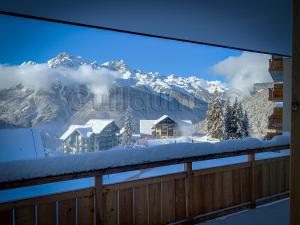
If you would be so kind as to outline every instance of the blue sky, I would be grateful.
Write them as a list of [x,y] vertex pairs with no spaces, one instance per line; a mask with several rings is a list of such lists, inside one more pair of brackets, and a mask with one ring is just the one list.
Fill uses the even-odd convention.
[[140,69],[149,72],[159,72],[164,75],[173,74],[184,76],[197,75],[203,79],[212,80],[216,79],[225,80],[222,76],[211,74],[210,67],[230,56],[236,56],[241,55],[241,51],[195,44],[181,42],[115,32],[47,22],[0,15],[0,64],[18,64],[30,60],[42,63],[55,56],[60,52],[66,52],[72,55],[79,55],[83,58],[89,61],[95,61],[102,63],[107,61],[123,59],[133,69]]

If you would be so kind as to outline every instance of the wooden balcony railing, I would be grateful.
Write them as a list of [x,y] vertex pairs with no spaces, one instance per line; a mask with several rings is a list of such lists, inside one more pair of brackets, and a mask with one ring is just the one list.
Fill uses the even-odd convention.
[[283,120],[281,115],[271,115],[268,120],[268,129],[271,129],[282,130],[283,126],[282,121]]
[[[94,187],[45,196],[3,203],[0,204],[0,224],[7,225],[29,225],[34,224],[38,225],[53,224],[103,225],[130,224],[142,225],[147,224],[167,224],[171,223],[182,224],[194,224],[206,220],[256,206],[271,201],[289,196],[289,156],[283,156],[276,158],[259,160],[255,160],[255,153],[288,149],[289,145],[268,147],[221,153],[216,153],[177,159],[172,159],[124,166],[91,171],[83,171],[75,173],[30,179],[13,182],[0,182],[0,188],[4,189],[65,180],[75,179],[81,177],[94,177],[95,183]],[[158,166],[172,165],[179,163],[185,163],[185,171],[173,174],[107,185],[103,185],[101,176],[113,172],[128,171],[138,169],[152,168]],[[248,154],[248,161],[232,165],[221,166],[213,168],[193,170],[192,163],[196,161],[243,155]]]
[[269,88],[269,101],[283,101],[283,84],[279,85],[274,85],[274,87],[273,88]]
[[269,72],[278,72],[283,71],[283,59],[281,58],[276,59],[278,58],[274,59],[270,59],[269,62]]

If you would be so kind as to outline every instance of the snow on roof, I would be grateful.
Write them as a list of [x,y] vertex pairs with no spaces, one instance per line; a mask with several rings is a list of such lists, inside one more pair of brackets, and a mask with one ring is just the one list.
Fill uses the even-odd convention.
[[184,125],[192,125],[192,121],[190,120],[180,120],[181,124]]
[[159,123],[165,119],[168,118],[172,119],[167,115],[164,115],[162,116],[158,119],[155,121],[153,125],[155,125]]
[[114,120],[108,119],[93,119],[89,120],[86,124],[86,125],[91,127],[92,128],[92,132],[98,134],[100,134],[103,130],[105,128],[110,124],[113,122],[114,122]]
[[114,122],[114,120],[102,119],[91,119],[84,125],[72,125],[62,134],[60,138],[61,140],[65,140],[67,138],[76,130],[84,137],[89,137],[92,133],[99,134],[110,124],[113,122]]
[[44,149],[40,134],[38,130],[33,128],[17,128],[13,129],[0,129],[0,162],[5,162],[17,160],[29,159],[33,159],[45,157]]
[[122,148],[83,154],[69,155],[43,158],[38,160],[25,160],[12,162],[0,163],[0,182],[9,182],[26,179],[32,179],[36,178],[81,172],[85,172],[117,167],[129,166],[144,163],[175,159],[181,159],[189,157],[202,156],[212,154],[216,154],[253,149],[283,145],[290,145],[290,135],[279,135],[268,141],[252,138],[225,141],[213,143],[204,142],[200,143],[187,143],[169,144],[150,147],[133,148],[129,151]]
[[70,136],[76,129],[81,128],[87,128],[87,126],[83,125],[73,125],[69,126],[69,128],[61,135],[60,139],[63,140],[64,140]]
[[125,130],[125,127],[122,127],[119,132],[121,134],[123,134]]
[[140,120],[140,134],[151,135],[152,135],[152,128],[156,120]]

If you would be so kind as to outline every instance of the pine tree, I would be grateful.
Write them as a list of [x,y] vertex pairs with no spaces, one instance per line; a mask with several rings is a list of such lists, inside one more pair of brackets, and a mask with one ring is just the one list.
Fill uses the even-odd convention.
[[236,123],[237,131],[235,135],[235,139],[236,138],[240,139],[244,137],[244,132],[245,134],[244,127],[244,123],[243,125],[244,119],[244,115],[241,102],[237,102],[236,115],[236,120],[235,118]]
[[239,139],[244,138],[249,136],[249,122],[247,112],[243,112],[243,110],[241,102],[239,102],[237,98],[236,98],[233,105],[231,106],[229,99],[227,100],[225,104],[224,115],[224,139]]
[[121,145],[124,147],[128,148],[133,147],[132,129],[132,122],[130,113],[129,108],[126,112],[124,122],[124,131],[122,135],[121,141]]
[[215,91],[213,97],[213,99],[209,102],[208,106],[207,119],[207,127],[206,127],[208,135],[212,137],[213,138],[222,139],[224,135],[223,120],[223,111],[222,109],[223,105],[223,101],[220,95],[217,91]]
[[242,137],[244,138],[249,136],[249,122],[248,115],[246,111],[245,110],[243,114],[242,127]]
[[239,138],[238,135],[239,117],[239,103],[237,98],[236,97],[232,107],[232,139],[236,139]]
[[234,120],[233,115],[233,107],[232,107],[229,99],[228,98],[225,104],[224,111],[224,121],[223,119],[224,132],[223,139],[233,139],[235,135],[235,132],[233,124]]

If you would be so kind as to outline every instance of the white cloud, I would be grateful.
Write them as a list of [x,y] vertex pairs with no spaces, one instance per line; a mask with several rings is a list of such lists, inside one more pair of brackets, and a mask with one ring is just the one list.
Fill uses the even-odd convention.
[[225,76],[227,78],[229,87],[232,90],[236,90],[240,91],[243,95],[249,95],[254,83],[272,82],[271,76],[268,72],[268,62],[270,55],[254,53],[244,52],[239,56],[231,56],[222,61],[219,62],[212,67],[212,71],[217,74]]
[[108,94],[109,89],[117,78],[121,75],[117,72],[111,71],[104,68],[95,70],[89,65],[82,65],[77,69],[65,67],[51,68],[46,64],[24,65],[16,66],[0,65],[0,89],[12,87],[21,84],[26,88],[33,89],[37,90],[38,89],[50,90],[52,84],[58,81],[64,85],[85,85],[89,88],[91,92],[97,95],[102,94]]

